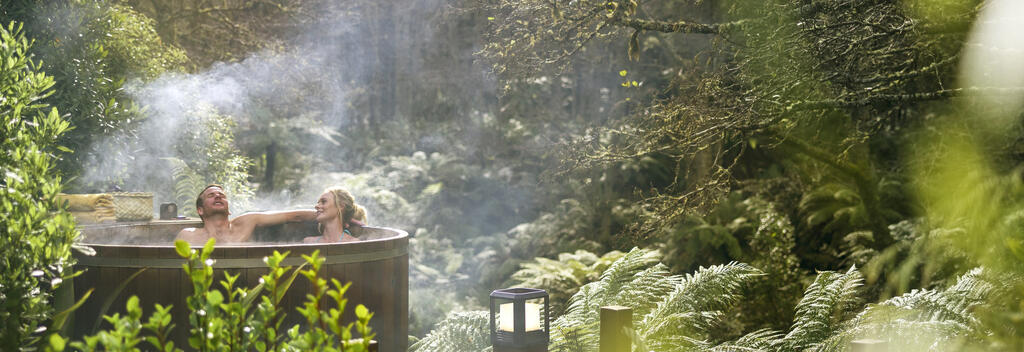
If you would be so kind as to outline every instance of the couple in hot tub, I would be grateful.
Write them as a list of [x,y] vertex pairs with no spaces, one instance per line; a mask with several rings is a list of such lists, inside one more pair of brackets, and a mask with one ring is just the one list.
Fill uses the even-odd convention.
[[350,242],[359,240],[349,231],[363,226],[366,219],[365,210],[354,202],[352,195],[343,189],[336,187],[329,188],[319,197],[313,210],[304,210],[257,212],[247,213],[229,220],[229,203],[221,185],[208,185],[199,195],[196,200],[196,210],[203,222],[203,228],[187,228],[180,231],[176,238],[198,245],[203,244],[211,238],[217,239],[217,244],[246,242],[250,241],[256,226],[271,226],[283,223],[316,220],[319,224],[321,235],[304,238],[303,243]]

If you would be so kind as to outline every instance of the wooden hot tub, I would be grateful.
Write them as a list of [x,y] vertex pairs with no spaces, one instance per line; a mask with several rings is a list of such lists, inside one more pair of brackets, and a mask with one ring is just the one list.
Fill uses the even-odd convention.
[[[362,241],[349,243],[301,244],[301,237],[315,234],[315,223],[299,223],[260,229],[254,236],[257,241],[289,241],[289,243],[255,243],[217,246],[213,252],[215,275],[213,287],[220,289],[224,271],[240,275],[235,287],[254,287],[267,270],[263,258],[276,251],[291,252],[282,266],[299,267],[304,261],[301,256],[318,250],[325,261],[321,271],[321,277],[352,283],[345,295],[348,301],[343,322],[354,322],[354,306],[362,303],[374,313],[370,323],[382,351],[406,351],[408,335],[408,234],[401,230],[377,227],[367,227],[354,233]],[[199,226],[199,222],[184,220],[85,226],[81,228],[86,244],[96,250],[96,256],[86,256],[76,253],[77,269],[85,272],[72,281],[76,299],[90,289],[95,289],[88,301],[74,313],[73,334],[76,338],[92,332],[100,314],[123,313],[127,298],[136,294],[140,299],[144,323],[153,310],[153,304],[173,305],[174,329],[173,333],[176,347],[188,348],[187,339],[189,327],[186,300],[193,289],[181,266],[186,262],[178,256],[171,240],[181,228]],[[296,310],[312,287],[300,274],[282,302],[287,317],[283,329],[304,320]],[[147,268],[118,293],[116,288],[142,268]],[[99,312],[110,296],[114,300],[107,312]],[[105,328],[109,325],[104,321],[99,327]]]

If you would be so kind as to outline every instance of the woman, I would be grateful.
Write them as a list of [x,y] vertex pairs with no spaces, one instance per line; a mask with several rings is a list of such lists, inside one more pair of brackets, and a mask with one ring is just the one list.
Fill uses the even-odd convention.
[[325,190],[318,200],[314,208],[321,236],[305,237],[303,243],[353,242],[358,240],[349,229],[363,226],[366,219],[365,209],[355,203],[351,193],[339,187],[332,187]]

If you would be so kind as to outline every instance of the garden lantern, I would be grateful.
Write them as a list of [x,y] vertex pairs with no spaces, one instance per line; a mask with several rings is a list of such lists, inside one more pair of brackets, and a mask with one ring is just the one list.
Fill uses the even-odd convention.
[[541,351],[546,352],[549,340],[549,310],[548,293],[544,290],[528,288],[511,288],[492,291],[490,295],[490,334],[494,352],[530,352]]

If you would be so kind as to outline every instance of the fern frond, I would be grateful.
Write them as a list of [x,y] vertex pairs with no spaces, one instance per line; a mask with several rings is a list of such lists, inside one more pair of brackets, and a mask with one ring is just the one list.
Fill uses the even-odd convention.
[[[553,349],[567,349],[582,348],[587,351],[596,348],[598,343],[599,307],[609,305],[624,305],[641,309],[655,305],[654,297],[644,291],[653,289],[656,293],[658,287],[666,287],[660,280],[670,280],[666,269],[660,264],[647,268],[661,257],[658,251],[634,248],[610,265],[601,275],[599,280],[586,284],[570,298],[566,313],[554,321],[551,336]],[[567,333],[571,333],[579,338],[569,339]]]
[[425,337],[409,347],[409,351],[416,352],[476,352],[488,349],[491,345],[489,331],[489,311],[470,311],[466,312],[452,312]]
[[781,332],[768,329],[761,329],[749,333],[734,341],[721,344],[710,349],[711,352],[730,352],[777,351],[782,349],[783,345],[783,339],[785,335]]
[[521,269],[512,275],[512,279],[525,287],[535,287],[547,289],[558,286],[563,286],[567,284],[581,285],[582,284],[577,276],[573,266],[567,262],[557,261],[541,257],[537,257],[532,263],[523,263]]
[[654,350],[671,350],[694,346],[696,341],[703,340],[709,328],[719,321],[726,310],[738,301],[742,286],[755,276],[762,275],[762,272],[746,264],[736,262],[699,269],[696,273],[688,274],[679,281],[670,293],[661,300],[656,307],[643,317],[638,326],[639,335],[643,337]]
[[624,285],[631,281],[633,276],[637,273],[643,270],[648,266],[658,262],[661,256],[660,252],[653,250],[642,249],[634,247],[631,251],[615,262],[606,270],[602,274],[599,282],[603,283],[601,286],[607,291],[612,292],[616,292],[621,289]]
[[987,273],[980,268],[976,268],[959,277],[956,283],[943,290],[918,289],[867,307],[846,325],[841,332],[823,342],[818,349],[824,351],[841,350],[852,340],[865,337],[885,339],[898,346],[900,350],[911,349],[935,349],[934,346],[944,346],[951,350],[956,350],[963,342],[982,340],[987,333],[973,313],[973,309],[990,301],[1005,288],[996,283],[994,279],[986,277]]
[[977,305],[984,304],[996,288],[993,283],[983,278],[983,272],[981,268],[976,268],[961,276],[954,285],[944,290],[937,290],[919,289],[868,307],[858,316],[858,320],[865,320],[872,319],[872,315],[878,315],[877,311],[884,308],[890,308],[904,311],[900,318],[922,321],[951,321],[967,326],[973,326],[979,323],[969,310]]
[[587,294],[582,295],[578,293],[570,299],[568,308],[564,317],[570,317],[583,315],[597,307],[614,303],[613,297],[622,292],[622,288],[634,280],[635,275],[645,270],[647,266],[657,262],[660,256],[660,252],[644,249],[635,248],[617,260],[602,273],[599,280],[585,285],[579,291],[587,290]]
[[182,159],[171,157],[164,157],[163,160],[167,161],[171,169],[174,182],[174,197],[179,204],[181,204],[181,208],[184,214],[195,215],[196,210],[193,202],[189,200],[194,199],[197,191],[203,189],[206,185],[205,179]]
[[551,351],[595,351],[598,347],[599,307],[610,305],[621,305],[633,308],[636,339],[652,350],[659,351],[677,350],[681,348],[711,348],[706,341],[707,330],[720,321],[725,311],[738,301],[741,287],[748,281],[762,272],[746,264],[733,263],[705,268],[684,277],[670,275],[665,266],[661,264],[649,265],[659,257],[656,251],[634,249],[612,264],[601,276],[600,280],[586,284],[571,298],[567,312],[553,322],[551,336]]
[[634,318],[646,316],[666,294],[671,293],[680,281],[680,277],[676,276],[671,276],[666,266],[659,263],[641,272],[634,275],[632,280],[620,290],[621,293],[612,300],[611,304],[617,305],[628,306],[632,308]]
[[593,282],[584,286],[571,298],[567,313],[554,321],[550,337],[552,348],[556,350],[581,350],[588,351],[598,347],[599,309],[603,301],[603,292],[600,288],[600,282]]
[[839,327],[840,323],[857,302],[857,288],[862,285],[863,276],[852,266],[845,274],[830,271],[819,273],[815,280],[806,290],[804,296],[797,305],[795,318],[791,331],[784,337],[783,341],[786,349],[799,351],[808,349],[830,337]]
[[847,351],[852,341],[866,337],[875,338],[882,338],[888,341],[888,350],[899,351],[960,351],[970,334],[967,326],[951,321],[918,321],[902,319],[894,319],[877,324],[867,325],[860,325],[835,335],[816,345],[812,351]]

